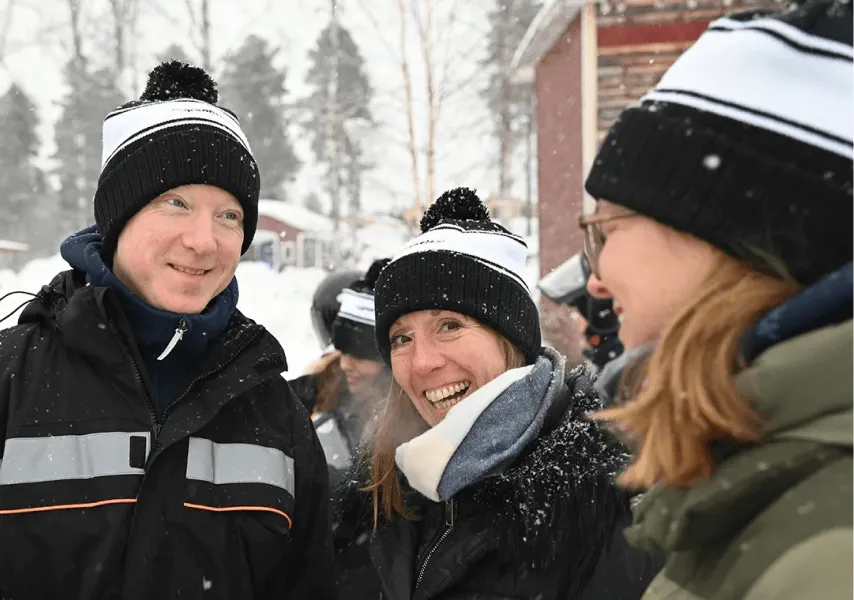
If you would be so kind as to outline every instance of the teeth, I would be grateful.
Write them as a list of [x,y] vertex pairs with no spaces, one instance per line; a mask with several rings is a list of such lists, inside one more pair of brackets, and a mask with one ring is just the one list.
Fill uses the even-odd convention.
[[460,382],[458,383],[425,392],[425,395],[429,402],[439,405],[436,403],[443,403],[444,400],[466,390],[470,387],[470,382]]
[[175,269],[180,272],[187,273],[187,274],[199,276],[204,274],[206,270],[197,270],[189,269],[174,265],[171,266]]
[[447,400],[445,400],[433,404],[435,408],[442,409],[449,408],[459,403],[462,399],[461,397]]

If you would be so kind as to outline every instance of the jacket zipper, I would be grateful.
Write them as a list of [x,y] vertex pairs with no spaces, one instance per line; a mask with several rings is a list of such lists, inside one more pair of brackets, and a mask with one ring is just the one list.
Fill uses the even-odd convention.
[[144,383],[139,366],[133,356],[133,354],[123,336],[119,331],[113,319],[109,318],[107,320],[111,331],[119,341],[119,345],[132,366],[138,388],[146,402],[153,429],[152,448],[154,443],[159,435],[162,425],[157,417],[157,413],[150,395]]
[[457,514],[457,508],[456,501],[452,499],[445,502],[445,529],[439,538],[426,555],[418,575],[416,582],[416,588],[421,582],[423,578],[430,559],[437,549],[450,534],[455,524]]
[[243,352],[260,334],[260,329],[249,336],[246,340],[235,352],[231,353],[227,359],[220,363],[210,370],[196,377],[185,389],[179,396],[164,409],[161,421],[165,421],[166,418],[171,411],[179,402],[185,398],[196,384],[214,375],[227,366]]
[[179,319],[178,325],[171,339],[166,347],[157,358],[158,362],[164,360],[178,344],[189,329],[187,321],[183,317]]
[[[134,358],[132,352],[112,319],[108,318],[108,323],[112,332],[120,341],[120,346],[132,365],[138,387],[146,401],[153,428],[153,436],[151,442],[150,458],[155,452],[155,446],[167,416],[173,407],[184,398],[197,383],[217,373],[229,364],[247,348],[261,332],[259,330],[254,333],[227,359],[209,371],[195,378],[189,385],[184,392],[165,408],[161,417],[158,417],[152,400],[144,384],[138,364]],[[176,333],[186,326],[182,318]]]

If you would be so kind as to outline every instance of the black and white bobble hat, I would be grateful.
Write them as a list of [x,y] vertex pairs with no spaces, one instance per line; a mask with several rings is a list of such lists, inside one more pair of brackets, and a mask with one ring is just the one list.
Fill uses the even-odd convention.
[[341,305],[332,326],[332,342],[335,348],[343,353],[363,359],[382,361],[376,342],[375,325],[375,306],[374,289],[380,272],[389,263],[391,259],[380,259],[373,262],[363,278],[358,280],[350,287],[344,288],[337,298]]
[[247,139],[234,113],[216,105],[218,98],[216,84],[203,69],[176,61],[161,63],[151,72],[145,89],[139,100],[128,103],[107,115],[103,124],[102,166],[94,201],[95,220],[103,239],[102,255],[108,259],[112,257],[119,234],[131,217],[149,202],[170,189],[188,184],[208,184],[222,188],[237,198],[244,211],[244,228],[243,253],[249,248],[256,229],[260,176]]
[[408,242],[404,247],[380,273],[375,292],[377,345],[384,360],[390,365],[389,331],[394,322],[403,315],[423,310],[449,310],[469,316],[490,327],[502,335],[523,353],[529,363],[533,363],[542,347],[538,311],[524,277],[527,248],[525,241],[489,219],[489,212],[472,189],[457,188],[444,193],[426,212],[421,221],[421,235]]
[[781,259],[793,277],[806,285],[852,260],[852,133],[854,129],[854,69],[852,65],[852,9],[850,1],[810,0],[775,12],[763,11],[738,14],[714,21],[696,43],[681,56],[639,104],[624,111],[612,127],[597,156],[584,187],[595,198],[620,204],[706,241],[737,258],[749,262],[752,250],[758,249]]

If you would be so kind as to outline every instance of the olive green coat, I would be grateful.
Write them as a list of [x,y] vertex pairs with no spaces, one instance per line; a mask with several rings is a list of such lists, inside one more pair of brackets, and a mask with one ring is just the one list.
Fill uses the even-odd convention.
[[827,600],[852,599],[852,505],[852,322],[817,330],[778,344],[761,355],[736,380],[741,391],[764,420],[766,433],[762,442],[727,455],[712,478],[689,489],[657,488],[647,493],[636,509],[635,524],[626,533],[630,542],[639,547],[667,552],[670,558],[666,566],[644,594],[643,600],[772,600],[803,599]]

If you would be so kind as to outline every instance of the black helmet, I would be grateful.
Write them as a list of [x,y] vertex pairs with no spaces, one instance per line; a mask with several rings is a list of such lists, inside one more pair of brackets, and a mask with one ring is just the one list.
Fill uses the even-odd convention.
[[619,319],[613,309],[613,301],[609,299],[600,299],[592,296],[587,292],[586,285],[591,274],[587,258],[582,252],[569,259],[539,281],[538,286],[542,293],[553,302],[574,307],[585,319],[587,323],[585,334],[589,347],[583,351],[584,356],[601,368],[604,364],[623,353],[623,347],[618,338]]
[[329,275],[319,284],[313,296],[311,310],[312,326],[322,348],[326,348],[331,343],[332,335],[332,326],[341,304],[337,298],[344,288],[352,286],[355,282],[361,278],[362,273],[355,271],[339,271]]
[[539,281],[538,286],[542,293],[553,302],[574,307],[588,322],[588,337],[592,334],[603,336],[616,334],[619,328],[619,320],[613,309],[613,301],[609,299],[601,299],[592,297],[587,291],[586,286],[591,273],[586,257],[583,253],[578,253],[569,259]]

